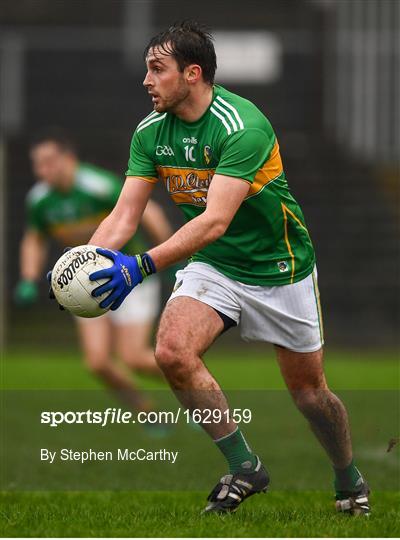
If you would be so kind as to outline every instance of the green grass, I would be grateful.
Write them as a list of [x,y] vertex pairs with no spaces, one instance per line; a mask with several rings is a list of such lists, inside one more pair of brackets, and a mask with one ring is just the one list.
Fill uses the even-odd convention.
[[400,502],[398,495],[377,492],[374,497],[374,513],[369,518],[338,515],[333,512],[331,494],[322,492],[289,493],[281,492],[258,496],[245,503],[236,514],[228,516],[201,516],[199,510],[204,506],[205,498],[203,493],[91,493],[40,493],[6,494],[1,497],[1,521],[0,532],[2,536],[53,537],[226,537],[294,537],[298,536],[313,537],[396,537],[400,532],[399,515],[397,509]]
[[[94,389],[101,386],[82,366],[79,352],[66,352],[55,349],[42,351],[16,348],[6,354],[2,366],[2,387],[10,389]],[[328,352],[325,356],[325,369],[330,386],[335,389],[356,390],[380,390],[397,389],[399,385],[399,355],[393,352],[378,353],[349,351],[347,352]],[[225,389],[286,389],[272,351],[267,346],[264,350],[249,347],[238,350],[212,349],[205,357],[206,362],[215,377]],[[158,381],[138,377],[144,388],[166,388],[166,385]]]
[[[104,399],[98,382],[85,371],[76,351],[14,349],[7,352],[2,365],[2,387],[10,392],[3,402],[6,414],[15,416],[17,429],[3,432],[16,444],[12,472],[16,471],[15,483],[7,483],[7,473],[2,476],[4,490],[0,495],[0,534],[7,537],[27,536],[172,537],[315,537],[394,537],[400,534],[398,485],[399,473],[399,448],[386,452],[388,438],[398,436],[398,399],[394,390],[398,388],[399,374],[398,359],[395,353],[332,352],[326,355],[326,371],[330,384],[344,399],[349,408],[358,464],[367,475],[373,489],[373,514],[367,519],[336,515],[332,505],[331,472],[325,457],[287,396],[279,371],[270,349],[250,348],[232,351],[215,348],[206,358],[208,367],[226,390],[242,389],[246,392],[232,394],[232,400],[248,400],[258,413],[246,432],[260,451],[272,475],[271,493],[248,500],[233,516],[199,516],[205,503],[206,491],[223,471],[223,460],[205,437],[182,426],[167,442],[157,442],[161,447],[175,444],[186,449],[175,490],[160,492],[156,482],[152,492],[123,487],[124,491],[110,491],[107,483],[115,475],[122,474],[122,486],[128,486],[137,469],[117,470],[108,467],[103,471],[110,476],[96,492],[88,485],[78,492],[62,490],[62,482],[50,492],[38,487],[42,475],[33,458],[28,444],[36,428],[36,409],[40,410],[42,397],[69,406],[70,389],[91,390],[98,400]],[[166,385],[150,379],[139,379],[143,387],[167,396]],[[87,429],[78,433],[58,431],[56,436],[70,438],[73,445],[79,433],[88,435]],[[24,424],[18,425],[18,406],[32,414]],[[70,474],[64,472],[66,485],[81,474],[72,468]],[[135,444],[145,444],[142,433],[134,432]],[[150,467],[142,473],[156,478],[155,469]],[[111,437],[125,437],[125,433],[116,431]],[[45,437],[53,437],[55,432],[46,431]],[[83,392],[84,399],[91,399],[91,394]],[[102,480],[94,467],[92,474]],[[79,401],[73,409],[80,410]]]

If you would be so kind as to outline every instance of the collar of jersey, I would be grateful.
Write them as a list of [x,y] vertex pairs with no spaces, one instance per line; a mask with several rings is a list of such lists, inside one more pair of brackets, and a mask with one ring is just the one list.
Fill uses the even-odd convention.
[[219,93],[219,89],[218,85],[213,85],[213,94],[212,99],[209,106],[208,107],[201,117],[197,120],[193,122],[187,122],[177,118],[178,121],[186,127],[191,128],[196,128],[205,120],[216,97]]

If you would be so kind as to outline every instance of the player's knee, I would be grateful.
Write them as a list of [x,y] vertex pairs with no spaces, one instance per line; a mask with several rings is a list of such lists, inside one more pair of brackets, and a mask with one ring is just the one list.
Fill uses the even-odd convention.
[[292,392],[292,396],[298,409],[306,416],[311,416],[317,412],[321,407],[321,403],[325,400],[326,389],[313,388],[311,387],[305,389],[299,390]]
[[171,369],[179,362],[179,354],[177,348],[170,343],[166,342],[158,342],[155,349],[155,355],[156,361],[160,368],[164,370]]
[[186,372],[189,367],[188,356],[185,352],[182,347],[177,346],[177,344],[170,341],[161,341],[163,342],[158,342],[155,351],[155,356],[157,364],[164,373],[169,374],[173,374],[176,376]]
[[125,364],[130,368],[133,369],[137,368],[137,366],[140,361],[140,355],[135,352],[131,351],[129,351],[129,353],[124,352],[124,353],[120,351],[119,356],[124,363]]
[[145,369],[150,362],[149,359],[149,354],[150,350],[145,349],[141,350],[130,351],[128,354],[120,354],[122,361],[130,368],[134,370],[138,370]]
[[96,376],[103,377],[107,375],[109,368],[108,362],[108,358],[104,357],[104,356],[93,353],[88,353],[85,357],[85,364],[88,370]]

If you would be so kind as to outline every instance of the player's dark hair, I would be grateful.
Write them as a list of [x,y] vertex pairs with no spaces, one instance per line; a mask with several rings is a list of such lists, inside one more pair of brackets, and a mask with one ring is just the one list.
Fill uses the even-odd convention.
[[66,131],[60,128],[54,127],[49,127],[51,128],[46,128],[36,133],[30,140],[29,147],[31,150],[41,144],[49,142],[55,143],[62,151],[69,152],[76,155],[77,153],[77,149],[75,144],[69,135]]
[[195,21],[185,20],[180,22],[176,22],[166,30],[161,32],[152,38],[145,49],[144,54],[144,58],[146,58],[150,49],[157,47],[175,58],[181,72],[190,64],[198,64],[202,69],[203,81],[213,85],[217,64],[212,35],[201,25]]

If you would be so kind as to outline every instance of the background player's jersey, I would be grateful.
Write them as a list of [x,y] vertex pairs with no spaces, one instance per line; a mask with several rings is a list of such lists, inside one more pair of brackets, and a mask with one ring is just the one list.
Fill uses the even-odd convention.
[[[111,211],[115,205],[122,187],[118,178],[109,172],[88,164],[80,164],[77,169],[75,181],[71,189],[66,192],[53,189],[46,182],[39,182],[28,192],[27,201],[28,227],[57,240],[62,244],[71,247],[87,243],[90,238],[100,223]],[[145,251],[145,246],[142,238],[139,232],[124,248],[125,252],[136,253]]]
[[299,281],[311,273],[315,262],[314,252],[301,209],[289,191],[282,164],[277,139],[269,122],[257,107],[249,101],[215,84],[212,103],[200,119],[192,123],[184,122],[172,114],[153,112],[139,123],[132,139],[127,175],[144,178],[152,183],[161,178],[174,202],[181,207],[188,221],[203,212],[206,206],[208,189],[215,173],[243,179],[249,183],[249,191],[224,235],[192,256],[192,260],[209,263],[229,277],[244,283],[259,285],[282,285]]

